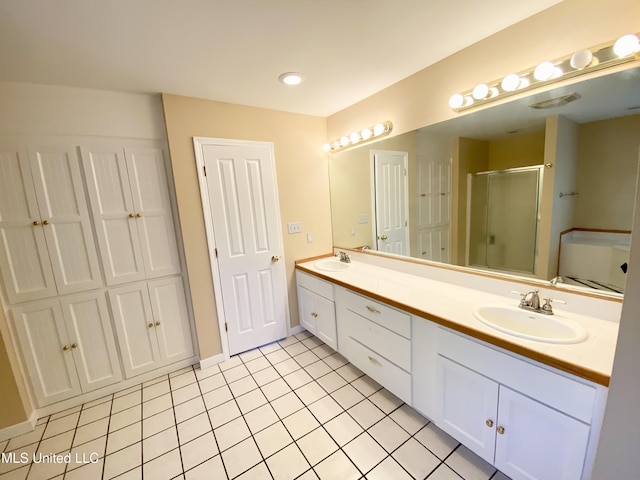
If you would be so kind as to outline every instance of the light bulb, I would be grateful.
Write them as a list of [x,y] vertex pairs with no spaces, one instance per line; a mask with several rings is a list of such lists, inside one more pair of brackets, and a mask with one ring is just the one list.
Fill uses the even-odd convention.
[[577,51],[571,58],[570,63],[571,67],[577,70],[580,70],[590,65],[593,59],[593,54],[589,49],[585,49]]
[[635,53],[640,50],[640,41],[636,35],[632,34],[628,34],[619,38],[615,43],[613,49],[614,53],[619,57],[625,57]]
[[338,140],[334,140],[331,144],[331,148],[335,150],[340,148],[340,141]]
[[546,61],[539,64],[534,71],[534,78],[540,81],[544,81],[548,80],[552,78],[554,74],[555,66],[552,62]]
[[340,139],[340,145],[344,147],[345,146],[349,145],[350,142],[348,137],[346,136],[342,136]]
[[377,136],[382,134],[385,132],[386,128],[383,124],[379,123],[375,125],[373,131],[374,136]]
[[331,145],[329,143],[325,143],[323,146],[323,151],[325,152],[329,152],[331,149]]
[[454,109],[458,109],[464,105],[464,96],[459,93],[455,93],[457,94],[452,95],[449,100],[449,104],[450,108]]
[[373,134],[372,130],[368,128],[366,128],[362,130],[361,135],[362,139],[365,140],[370,139]]
[[488,96],[489,92],[489,88],[488,85],[484,84],[478,84],[473,90],[472,95],[474,99],[479,100],[484,99]]
[[283,83],[287,85],[292,86],[299,85],[304,80],[304,76],[302,74],[295,72],[288,72],[279,76],[278,79]]
[[350,140],[352,144],[358,143],[361,139],[361,138],[359,134],[360,133],[354,132],[349,136]]
[[510,75],[505,76],[501,83],[502,90],[509,92],[514,91],[520,86],[521,81],[520,76],[514,73],[508,74]]

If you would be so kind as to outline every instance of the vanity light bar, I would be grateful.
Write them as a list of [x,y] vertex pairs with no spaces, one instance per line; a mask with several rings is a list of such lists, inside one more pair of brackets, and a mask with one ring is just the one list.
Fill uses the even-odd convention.
[[386,136],[392,131],[393,125],[391,121],[385,121],[387,122],[378,123],[373,126],[365,128],[359,131],[354,132],[349,135],[345,135],[331,142],[324,144],[323,149],[326,152],[335,152],[353,146],[358,145],[371,140]]
[[637,34],[630,34],[620,37],[617,41],[588,49],[582,49],[569,56],[553,61],[543,61],[534,68],[518,73],[510,73],[502,79],[486,84],[482,83],[475,86],[472,90],[452,95],[449,100],[449,105],[452,110],[459,112],[511,95],[555,82],[616,65],[640,59],[640,41]]

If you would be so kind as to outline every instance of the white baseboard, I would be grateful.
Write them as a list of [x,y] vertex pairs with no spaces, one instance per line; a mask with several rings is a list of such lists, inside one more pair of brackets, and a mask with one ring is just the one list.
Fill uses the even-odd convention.
[[301,325],[297,325],[299,326],[291,327],[289,330],[289,335],[294,335],[301,332],[306,331]]
[[214,356],[203,359],[200,360],[200,369],[203,370],[205,369],[213,366],[224,361],[225,359],[225,355],[221,353],[222,354],[214,355]]
[[23,434],[33,431],[37,422],[38,418],[37,412],[33,410],[28,420],[2,429],[0,429],[0,441],[4,441]]

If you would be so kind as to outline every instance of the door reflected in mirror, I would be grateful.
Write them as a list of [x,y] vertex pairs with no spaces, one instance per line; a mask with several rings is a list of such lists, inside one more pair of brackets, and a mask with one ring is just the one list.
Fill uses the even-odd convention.
[[[329,162],[334,246],[345,248],[366,248],[425,260],[548,281],[560,275],[565,284],[614,293],[624,292],[640,150],[640,69],[635,68],[543,92],[354,149],[331,155]],[[546,109],[530,108],[532,104],[573,93],[579,99],[563,106]]]

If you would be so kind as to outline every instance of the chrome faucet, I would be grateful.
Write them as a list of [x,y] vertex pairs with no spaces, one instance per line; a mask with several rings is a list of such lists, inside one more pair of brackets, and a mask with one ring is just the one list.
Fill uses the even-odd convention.
[[558,284],[559,283],[564,283],[564,279],[560,276],[559,275],[550,280],[550,285],[554,286]]
[[340,251],[335,254],[336,257],[339,257],[340,262],[349,263],[351,263],[351,260],[350,255],[345,252],[341,251]]
[[[517,293],[522,297],[518,306],[523,309],[546,315],[553,315],[552,303],[553,299],[549,298],[544,298],[544,304],[540,304],[539,290],[534,290],[525,294],[518,292],[512,292]],[[557,300],[561,303],[565,303],[565,302]]]

